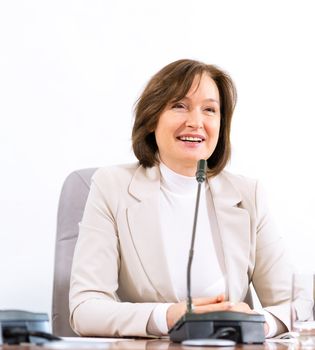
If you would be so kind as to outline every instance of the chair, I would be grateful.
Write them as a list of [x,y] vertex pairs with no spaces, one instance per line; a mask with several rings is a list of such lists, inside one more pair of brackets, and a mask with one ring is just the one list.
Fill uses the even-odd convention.
[[54,276],[53,289],[52,314],[52,329],[54,334],[58,336],[77,336],[72,330],[69,323],[69,287],[71,268],[74,250],[77,239],[79,228],[78,223],[81,221],[90,186],[91,178],[97,168],[89,168],[72,172],[66,179],[63,185],[60,196],[57,219],[57,227],[55,249]]

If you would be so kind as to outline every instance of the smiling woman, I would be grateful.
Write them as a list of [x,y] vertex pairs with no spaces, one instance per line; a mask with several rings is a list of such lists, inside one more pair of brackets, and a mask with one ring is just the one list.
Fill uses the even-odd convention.
[[[224,71],[213,65],[207,65],[200,62],[189,60],[179,60],[168,65],[161,70],[149,81],[136,106],[136,115],[132,135],[134,153],[139,160],[141,165],[150,167],[159,163],[159,157],[161,152],[158,148],[156,137],[158,123],[167,108],[176,110],[183,109],[187,111],[191,115],[202,108],[204,113],[209,112],[209,116],[214,115],[220,115],[220,123],[218,143],[211,153],[211,157],[204,157],[207,159],[209,175],[217,175],[225,166],[230,157],[230,133],[231,121],[236,102],[236,90],[231,79]],[[192,99],[201,98],[204,93],[204,101],[198,101],[204,103],[193,110]],[[204,81],[208,79],[209,85]]]
[[[70,293],[70,322],[75,332],[87,336],[135,336],[164,335],[186,311],[186,269],[197,184],[194,177],[198,160],[206,158],[208,166],[208,178],[202,186],[192,276],[193,312],[198,313],[221,310],[264,313],[266,319],[265,328],[266,336],[271,336],[287,330],[289,323],[290,272],[282,242],[275,229],[258,181],[229,173],[224,168],[230,156],[230,126],[236,99],[236,92],[231,78],[218,67],[191,60],[179,60],[168,65],[152,77],[137,102],[132,138],[134,152],[140,162],[134,164],[101,168],[94,175],[82,222],[73,260]],[[254,286],[263,308],[259,310],[252,310],[249,295],[250,282]]]

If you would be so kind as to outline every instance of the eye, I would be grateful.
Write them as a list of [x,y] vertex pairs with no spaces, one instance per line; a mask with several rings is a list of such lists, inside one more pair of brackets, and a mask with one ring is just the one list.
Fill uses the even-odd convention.
[[171,108],[174,109],[185,109],[186,107],[184,103],[180,102],[177,102],[173,103]]
[[214,107],[209,107],[205,108],[205,111],[210,113],[215,114],[216,112],[216,108]]

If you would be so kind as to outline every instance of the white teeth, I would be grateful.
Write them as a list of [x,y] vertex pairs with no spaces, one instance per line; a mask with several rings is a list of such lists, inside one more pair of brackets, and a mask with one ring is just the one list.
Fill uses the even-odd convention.
[[181,139],[180,140],[184,141],[197,142],[201,142],[202,140],[201,138],[197,137],[188,137],[184,136],[179,138]]

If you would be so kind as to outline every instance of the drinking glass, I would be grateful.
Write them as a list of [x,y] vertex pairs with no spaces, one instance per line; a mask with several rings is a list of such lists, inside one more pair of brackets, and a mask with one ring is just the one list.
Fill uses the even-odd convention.
[[295,272],[292,277],[292,288],[291,311],[291,324],[292,330],[296,336],[300,346],[303,349],[311,348],[315,349],[315,308],[314,304],[315,298],[315,272]]

